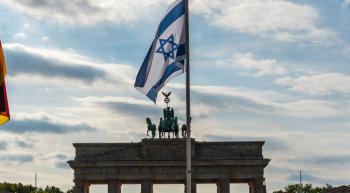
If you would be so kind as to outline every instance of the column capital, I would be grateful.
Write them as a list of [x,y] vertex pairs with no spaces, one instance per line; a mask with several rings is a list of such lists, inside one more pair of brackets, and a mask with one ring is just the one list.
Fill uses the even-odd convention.
[[108,182],[108,193],[121,193],[121,185],[122,185],[120,181],[112,180]]
[[153,181],[150,179],[145,179],[141,180],[141,193],[153,193]]
[[223,179],[218,179],[217,182],[217,193],[230,193],[230,180],[226,178],[221,178]]
[[[196,193],[197,191],[197,181],[194,179],[192,179],[191,182],[191,193]],[[187,187],[186,189],[187,186],[186,181],[184,185],[186,186],[184,186],[185,190],[184,192],[187,193]]]
[[88,181],[82,180],[76,180],[75,178],[74,182],[75,184],[73,192],[76,193],[89,193],[89,189],[90,183]]
[[265,182],[265,178],[263,177],[258,177],[260,178],[256,178],[249,180],[249,192],[252,193],[266,193],[266,187],[264,183]]

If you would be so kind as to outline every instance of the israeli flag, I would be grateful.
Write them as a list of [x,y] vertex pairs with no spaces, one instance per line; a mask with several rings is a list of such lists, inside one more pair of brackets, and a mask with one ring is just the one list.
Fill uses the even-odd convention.
[[167,11],[160,23],[155,37],[143,63],[137,75],[134,87],[144,94],[154,102],[156,101],[158,91],[172,78],[184,72],[185,50],[185,0],[176,0]]

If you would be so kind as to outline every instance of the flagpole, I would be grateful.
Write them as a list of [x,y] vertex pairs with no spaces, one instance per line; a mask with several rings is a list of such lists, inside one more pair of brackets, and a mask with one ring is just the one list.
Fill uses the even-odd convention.
[[186,74],[186,135],[186,181],[187,179],[186,187],[186,191],[187,193],[191,193],[191,124],[190,103],[190,64],[189,37],[189,5],[188,0],[184,0],[185,2],[185,19],[186,39],[186,64],[185,68]]

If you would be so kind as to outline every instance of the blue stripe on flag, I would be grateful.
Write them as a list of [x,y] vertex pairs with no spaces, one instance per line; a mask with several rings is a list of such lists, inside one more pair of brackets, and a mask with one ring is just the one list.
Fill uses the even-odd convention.
[[155,40],[156,39],[158,39],[161,34],[175,21],[185,13],[185,5],[184,0],[177,5],[167,14],[159,25],[156,36]]
[[147,79],[147,73],[149,72],[147,72],[150,56],[153,49],[153,42],[151,46],[152,47],[150,47],[145,59],[137,75],[136,80],[134,86],[137,87],[143,87]]
[[179,56],[187,54],[185,52],[185,48],[186,48],[185,44],[182,44],[177,47],[177,52],[176,56],[178,57]]
[[166,69],[164,73],[162,78],[151,88],[147,94],[147,97],[151,99],[152,101],[156,102],[157,94],[159,90],[159,88],[160,90],[167,79],[168,79],[170,75],[179,70],[182,70],[175,63],[170,64]]

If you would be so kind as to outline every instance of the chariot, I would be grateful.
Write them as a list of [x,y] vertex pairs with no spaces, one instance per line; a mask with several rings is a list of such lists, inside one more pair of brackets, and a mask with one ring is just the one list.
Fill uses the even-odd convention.
[[[159,122],[158,129],[158,134],[160,139],[163,138],[179,138],[179,128],[178,119],[174,114],[174,110],[173,108],[168,106],[168,104],[170,101],[169,96],[172,92],[166,93],[162,92],[162,93],[165,97],[164,102],[166,103],[167,107],[163,109],[163,117],[161,117]],[[156,125],[152,123],[150,118],[146,118],[146,121],[148,125],[147,137],[150,130],[152,132],[152,136],[150,137],[154,138],[156,134]],[[182,128],[182,137],[186,137],[186,126],[182,124],[181,130]]]

